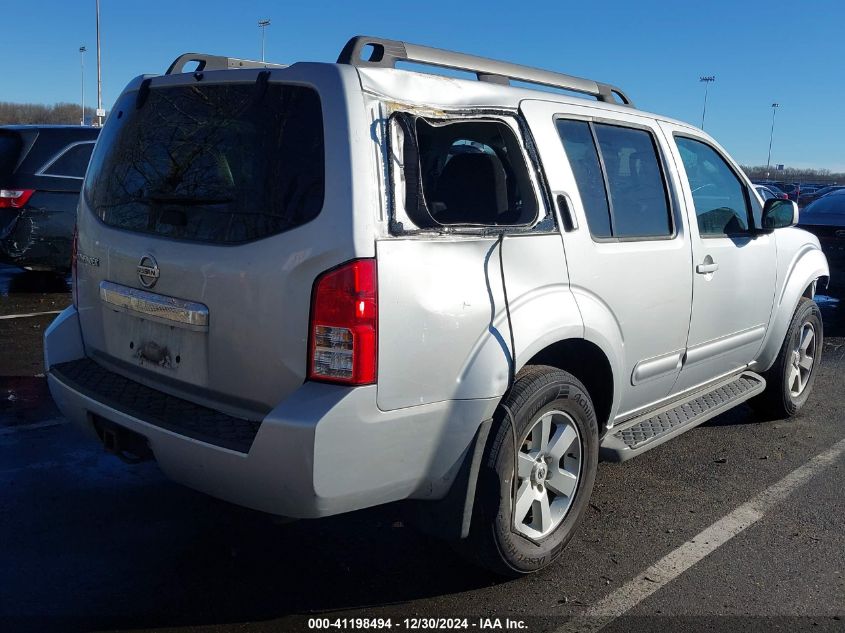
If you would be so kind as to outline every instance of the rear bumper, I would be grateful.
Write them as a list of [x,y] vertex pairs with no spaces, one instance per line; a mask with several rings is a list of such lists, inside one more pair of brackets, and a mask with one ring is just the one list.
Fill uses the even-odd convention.
[[45,333],[45,360],[51,394],[64,415],[94,436],[93,416],[97,416],[145,436],[162,470],[173,480],[230,502],[279,515],[298,518],[317,518],[404,499],[439,499],[447,493],[482,420],[488,419],[497,405],[493,399],[440,402],[391,411],[379,411],[376,402],[376,386],[353,388],[306,382],[261,420],[252,444],[243,452],[188,436],[150,421],[144,414],[123,410],[64,379],[54,366],[85,357],[76,310],[72,306],[62,313]]

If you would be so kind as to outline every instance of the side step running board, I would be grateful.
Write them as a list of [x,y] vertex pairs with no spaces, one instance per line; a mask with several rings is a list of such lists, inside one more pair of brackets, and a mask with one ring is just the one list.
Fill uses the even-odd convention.
[[605,461],[621,462],[636,456],[714,417],[763,391],[766,384],[762,376],[748,370],[690,395],[688,399],[670,404],[627,421],[609,431],[602,442],[600,449],[600,457]]

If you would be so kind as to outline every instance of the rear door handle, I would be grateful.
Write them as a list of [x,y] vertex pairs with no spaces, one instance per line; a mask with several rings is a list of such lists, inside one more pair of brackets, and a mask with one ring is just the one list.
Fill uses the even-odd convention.
[[566,232],[570,232],[578,229],[578,225],[573,206],[567,195],[562,193],[556,195],[556,201],[564,227],[563,227]]
[[713,262],[709,263],[696,265],[696,272],[699,274],[708,274],[717,271],[719,267],[718,263]]

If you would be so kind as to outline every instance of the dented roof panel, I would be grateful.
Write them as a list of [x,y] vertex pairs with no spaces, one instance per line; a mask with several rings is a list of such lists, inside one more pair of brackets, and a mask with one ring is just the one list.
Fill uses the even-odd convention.
[[494,83],[399,69],[358,67],[362,89],[385,100],[421,107],[446,110],[468,108],[501,109],[517,110],[523,100],[539,100],[557,102],[566,105],[584,107],[616,114],[637,114],[688,127],[688,124],[659,115],[635,109],[628,105],[608,103],[547,90],[503,85]]

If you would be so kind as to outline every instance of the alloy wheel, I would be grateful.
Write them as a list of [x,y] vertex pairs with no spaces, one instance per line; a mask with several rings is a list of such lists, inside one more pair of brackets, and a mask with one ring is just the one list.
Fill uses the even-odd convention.
[[515,531],[535,540],[547,536],[557,528],[566,516],[577,491],[581,468],[581,440],[576,424],[568,414],[554,409],[545,413],[537,419],[521,442],[517,455],[517,478],[513,500],[513,520]]

